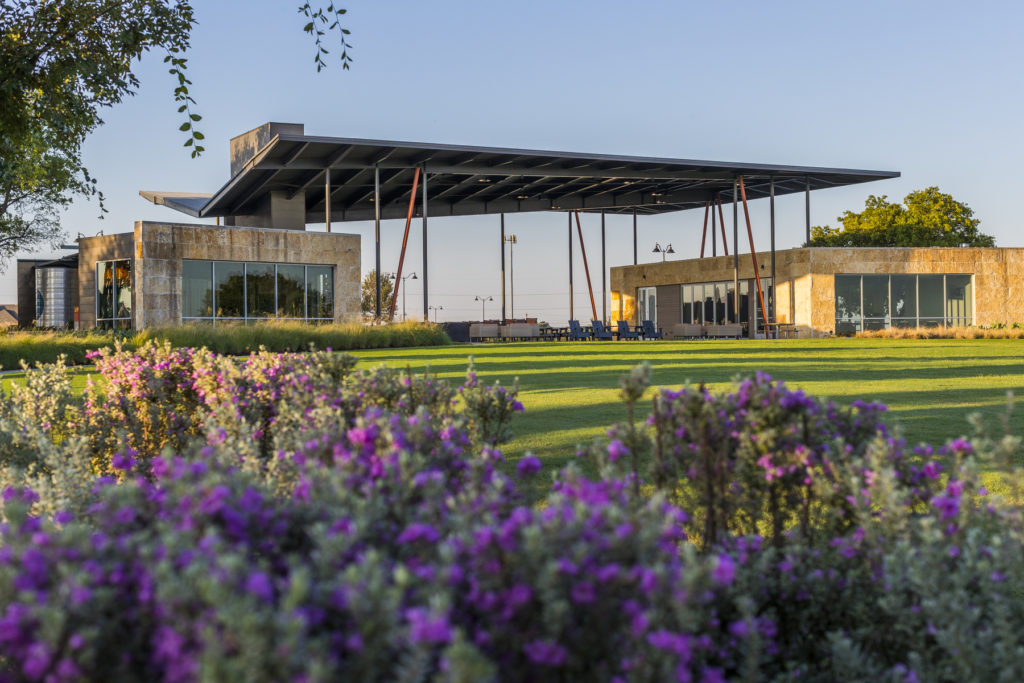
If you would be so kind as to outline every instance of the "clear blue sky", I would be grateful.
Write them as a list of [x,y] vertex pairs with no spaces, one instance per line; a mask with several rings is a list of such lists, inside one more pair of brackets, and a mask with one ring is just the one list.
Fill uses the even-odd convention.
[[[1015,2],[869,1],[854,2],[484,2],[469,0],[432,2],[351,0],[346,6],[355,63],[347,73],[335,64],[317,75],[295,0],[196,0],[198,25],[189,64],[208,149],[203,158],[193,161],[182,148],[170,79],[157,53],[142,60],[140,94],[105,114],[106,124],[87,141],[84,158],[107,196],[108,216],[99,222],[95,203],[78,202],[63,219],[69,236],[130,231],[135,220],[180,220],[188,217],[143,201],[138,189],[215,192],[228,178],[228,138],[267,121],[304,122],[308,134],[720,160],[896,170],[904,175],[896,180],[812,193],[812,223],[832,223],[844,209],[859,210],[869,192],[900,199],[909,191],[935,185],[970,205],[999,246],[1022,246],[1017,192],[1024,149],[1022,87],[1024,5]],[[473,295],[495,296],[493,316],[499,295],[498,216],[431,221],[431,303],[444,306],[440,319],[467,319],[481,315]],[[519,235],[515,258],[516,312],[559,323],[567,317],[566,231],[564,214],[508,215],[507,231]],[[654,260],[653,242],[672,242],[678,259],[698,255],[702,212],[693,211],[640,220],[640,260]],[[803,238],[803,196],[793,195],[777,201],[778,248],[797,246]],[[627,217],[608,217],[608,266],[631,263],[631,220]],[[403,222],[384,222],[384,270],[396,268]],[[594,285],[600,287],[598,217],[583,217]],[[364,273],[373,265],[372,224],[350,223],[333,229],[361,233]],[[751,203],[757,248],[767,248],[767,203]],[[16,300],[12,262],[0,280],[0,303]],[[409,311],[421,311],[421,280],[409,282]],[[577,275],[577,316],[588,307],[586,289]],[[418,272],[421,259],[418,232],[408,257]]]

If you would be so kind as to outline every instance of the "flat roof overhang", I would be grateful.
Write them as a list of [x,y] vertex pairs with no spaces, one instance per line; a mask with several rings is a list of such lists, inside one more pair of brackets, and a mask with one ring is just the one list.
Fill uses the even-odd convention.
[[732,201],[734,180],[742,175],[748,199],[767,197],[773,179],[776,196],[899,177],[899,172],[724,162],[481,147],[282,134],[277,134],[213,196],[144,192],[146,198],[196,217],[251,215],[270,192],[282,192],[293,199],[303,193],[307,223],[324,222],[327,174],[330,170],[330,215],[332,222],[374,220],[375,168],[380,172],[381,219],[405,218],[415,169],[424,168],[428,182],[428,213],[430,217],[547,211],[570,211],[655,214],[701,207],[719,193],[723,201]]

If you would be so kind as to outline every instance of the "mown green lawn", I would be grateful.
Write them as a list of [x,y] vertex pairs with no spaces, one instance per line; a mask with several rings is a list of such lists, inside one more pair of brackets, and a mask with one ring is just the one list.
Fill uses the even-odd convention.
[[[891,408],[891,422],[898,424],[911,444],[923,441],[938,445],[954,437],[971,434],[966,415],[976,411],[983,413],[992,429],[1001,430],[998,417],[1006,412],[1008,390],[1024,398],[1024,340],[919,340],[825,339],[819,340],[490,344],[356,351],[363,367],[379,363],[421,371],[428,366],[434,374],[458,382],[464,376],[469,355],[474,358],[481,381],[511,384],[518,377],[525,413],[517,415],[513,427],[515,439],[503,448],[510,461],[530,450],[557,469],[573,458],[577,445],[600,437],[608,426],[625,416],[617,395],[617,379],[639,361],[650,361],[656,385],[677,387],[688,381],[727,389],[733,378],[762,370],[794,387],[844,403],[859,399],[882,401]],[[1012,430],[1024,436],[1024,404],[1012,415]],[[75,369],[75,389],[82,390],[88,369]],[[4,388],[18,376],[3,377]]]
[[[515,439],[504,448],[511,460],[530,450],[556,468],[573,458],[576,445],[601,436],[608,425],[623,418],[624,412],[616,396],[618,378],[640,360],[650,361],[656,385],[677,387],[688,381],[725,389],[735,377],[763,371],[793,387],[846,404],[858,399],[881,401],[891,407],[891,421],[900,425],[909,443],[939,443],[971,432],[965,417],[972,412],[982,412],[993,429],[1000,429],[998,415],[1005,414],[1008,390],[1024,398],[1024,340],[920,340],[826,339],[818,340],[488,344],[356,352],[362,364],[383,363],[420,370],[428,366],[441,377],[457,379],[465,373],[467,356],[473,355],[480,379],[510,384],[518,376],[525,410],[514,422]],[[1013,431],[1024,436],[1024,404],[1012,416]]]

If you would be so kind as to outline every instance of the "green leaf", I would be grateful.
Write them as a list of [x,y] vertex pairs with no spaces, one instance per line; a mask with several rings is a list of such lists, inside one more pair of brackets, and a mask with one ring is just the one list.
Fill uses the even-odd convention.
[[191,122],[186,121],[186,122],[182,124],[179,128],[180,131],[186,131],[190,129],[191,127]]

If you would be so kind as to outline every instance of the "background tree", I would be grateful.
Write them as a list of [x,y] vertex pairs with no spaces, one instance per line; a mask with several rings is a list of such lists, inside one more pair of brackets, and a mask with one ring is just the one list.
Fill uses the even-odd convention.
[[888,202],[887,197],[870,195],[866,201],[864,210],[858,213],[847,211],[838,218],[843,227],[812,226],[809,246],[846,247],[896,247],[957,246],[990,247],[995,245],[994,237],[978,232],[980,220],[973,218],[973,211],[964,203],[954,200],[950,195],[941,193],[936,186],[908,193],[903,205]]
[[[103,197],[81,160],[81,147],[87,135],[103,122],[99,112],[136,93],[139,82],[134,70],[144,53],[160,49],[174,81],[173,96],[183,120],[180,127],[193,158],[203,152],[203,134],[194,127],[201,118],[193,109],[185,55],[196,20],[191,0],[4,0],[0,5],[0,264],[15,251],[45,241],[56,243],[62,238],[58,214],[77,196],[97,196],[103,213]],[[318,72],[326,66],[325,36],[335,32],[339,38],[341,67],[349,69],[347,31],[338,23],[346,10],[333,6],[315,7],[306,1],[297,7],[306,22],[303,30],[314,39]]]
[[[374,314],[376,310],[376,271],[370,271],[364,277],[361,284],[361,312]],[[381,283],[381,305],[382,316],[390,303],[391,298],[394,292],[394,283],[392,278],[385,273]]]

